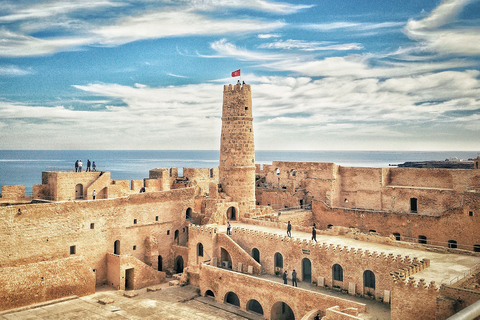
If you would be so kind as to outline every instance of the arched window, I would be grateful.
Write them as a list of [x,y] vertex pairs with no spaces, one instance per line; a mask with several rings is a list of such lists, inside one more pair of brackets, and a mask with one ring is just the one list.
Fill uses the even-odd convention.
[[418,238],[418,243],[423,244],[427,244],[427,237],[423,235],[419,235]]
[[225,303],[231,304],[235,306],[240,306],[240,302],[238,297],[235,293],[231,292],[228,292],[225,297]]
[[116,240],[114,243],[114,254],[119,255],[120,255],[120,240]]
[[343,283],[343,268],[338,264],[334,264],[332,268],[333,276],[333,280],[338,281],[342,281]]
[[247,311],[251,311],[261,315],[263,315],[263,309],[261,305],[257,300],[253,299],[249,301],[248,302],[246,308]]
[[276,175],[280,175],[280,169],[278,168],[277,167],[275,171]]
[[190,219],[191,218],[192,210],[193,209],[189,208],[186,210],[186,219]]
[[291,171],[291,176],[295,177],[296,176],[296,172],[293,168]]
[[197,248],[197,255],[201,257],[205,256],[204,255],[203,250],[203,245],[202,243],[198,243]]
[[259,263],[260,263],[260,253],[258,249],[257,248],[253,248],[252,251],[252,255],[253,259]]
[[449,240],[448,243],[448,248],[457,248],[457,241],[453,240]]
[[375,289],[375,276],[373,272],[369,270],[366,270],[363,275],[364,281],[364,287],[369,288]]
[[277,268],[283,268],[283,258],[282,254],[277,252],[276,254],[275,252],[274,259],[274,266]]
[[208,290],[205,292],[205,297],[215,297],[214,293],[212,292],[214,291]]

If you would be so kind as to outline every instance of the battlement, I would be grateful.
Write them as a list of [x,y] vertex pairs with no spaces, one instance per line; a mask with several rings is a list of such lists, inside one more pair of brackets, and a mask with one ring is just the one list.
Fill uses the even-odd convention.
[[250,92],[251,90],[251,86],[246,84],[240,85],[241,84],[236,84],[234,85],[230,84],[228,85],[224,85],[224,91],[246,91]]
[[233,236],[238,235],[243,235],[255,242],[278,241],[284,242],[285,246],[301,246],[317,252],[319,255],[336,256],[354,257],[358,259],[368,258],[369,261],[376,260],[381,263],[392,264],[392,268],[398,270],[390,274],[406,277],[423,270],[431,265],[428,259],[419,260],[415,256],[412,260],[409,256],[393,255],[392,253],[388,254],[381,252],[366,250],[359,248],[350,248],[346,246],[322,243],[304,239],[275,234],[263,231],[254,230],[245,228],[233,227],[232,232]]
[[433,280],[427,285],[425,279],[421,278],[420,280],[416,281],[413,276],[408,277],[408,279],[403,278],[398,276],[395,274],[391,274],[395,285],[411,288],[423,289],[433,291],[439,291],[440,289]]
[[218,228],[214,227],[210,227],[207,225],[199,225],[189,224],[189,233],[202,234],[207,234],[218,233]]

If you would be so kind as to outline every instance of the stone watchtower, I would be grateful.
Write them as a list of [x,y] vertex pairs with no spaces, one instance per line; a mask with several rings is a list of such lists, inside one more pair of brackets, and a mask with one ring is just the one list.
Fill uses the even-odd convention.
[[250,85],[238,85],[225,85],[223,99],[222,124],[219,173],[219,182],[223,190],[234,202],[238,202],[239,208],[239,213],[237,219],[245,216],[246,213],[255,211],[255,155],[252,110],[251,89]]

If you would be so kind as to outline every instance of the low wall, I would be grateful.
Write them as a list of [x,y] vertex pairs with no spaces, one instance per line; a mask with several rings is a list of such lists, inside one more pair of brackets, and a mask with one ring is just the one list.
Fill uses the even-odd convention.
[[202,297],[206,295],[207,290],[212,291],[217,302],[222,303],[226,301],[226,297],[229,292],[236,294],[239,300],[239,307],[243,310],[247,310],[248,302],[255,298],[262,307],[264,318],[270,319],[273,307],[279,302],[285,302],[292,310],[296,319],[301,319],[304,315],[312,310],[320,310],[324,313],[327,308],[338,306],[342,309],[351,308],[356,308],[360,312],[366,312],[366,305],[364,304],[292,286],[279,283],[248,275],[206,265],[202,265],[200,272],[200,289]]

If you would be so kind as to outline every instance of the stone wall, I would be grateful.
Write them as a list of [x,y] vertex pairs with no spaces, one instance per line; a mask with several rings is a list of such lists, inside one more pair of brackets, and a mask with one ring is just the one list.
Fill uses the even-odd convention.
[[400,234],[401,240],[417,242],[419,236],[425,236],[428,244],[447,247],[449,239],[457,241],[458,249],[473,251],[475,245],[480,245],[480,235],[477,231],[480,225],[480,211],[478,208],[478,194],[474,193],[466,193],[463,203],[468,204],[468,208],[457,208],[448,211],[439,216],[430,216],[411,213],[403,213],[384,211],[363,210],[336,208],[330,208],[320,201],[313,201],[312,208],[314,219],[318,228],[323,229],[327,229],[328,225],[350,227],[356,228],[363,232],[368,232],[374,230],[381,235],[387,237],[395,233]]
[[0,268],[0,310],[6,310],[36,303],[73,295],[83,296],[95,293],[95,274],[84,258],[79,256],[75,256],[51,261],[46,261],[15,266]]
[[[251,253],[254,248],[258,250],[260,255],[260,262],[263,272],[280,276],[284,270],[288,270],[289,279],[294,268],[300,281],[305,280],[304,262],[309,263],[311,272],[310,280],[318,285],[322,282],[329,287],[335,286],[342,290],[347,290],[350,294],[367,295],[371,294],[382,301],[385,297],[385,291],[391,291],[391,278],[390,273],[400,270],[400,273],[410,275],[429,266],[427,261],[419,261],[415,258],[387,255],[382,252],[378,253],[345,247],[325,244],[273,234],[240,228],[233,228],[231,237],[236,242],[247,252]],[[375,289],[364,288],[364,272],[367,270],[373,271],[375,278]],[[340,265],[343,271],[343,281],[335,281],[333,275],[333,268],[336,264]],[[277,268],[274,263],[276,252],[282,255],[283,267]]]
[[175,240],[175,230],[179,235],[179,242],[186,243],[187,235],[185,214],[187,209],[194,207],[194,188],[188,188],[161,192],[135,194],[122,198],[88,201],[78,201],[21,205],[12,205],[0,208],[0,248],[0,267],[15,267],[43,261],[53,261],[74,256],[82,257],[90,270],[95,269],[96,285],[107,283],[107,253],[114,253],[115,243],[118,243],[118,255],[130,255],[141,261],[151,264],[154,269],[158,268],[158,259],[148,256],[146,238],[153,235],[159,241],[155,252],[162,257],[163,271],[168,270],[173,271],[174,259],[171,248]]
[[291,308],[296,319],[300,319],[306,314],[312,310],[321,310],[323,313],[328,307],[338,306],[343,309],[350,308],[355,308],[360,312],[365,312],[366,308],[365,304],[343,299],[336,297],[283,284],[248,275],[206,265],[202,265],[200,271],[200,287],[201,295],[204,296],[209,289],[214,295],[217,302],[222,303],[226,302],[228,293],[232,292],[238,297],[240,310],[248,310],[248,304],[252,299],[257,300],[263,310],[263,317],[269,319],[281,302],[285,303]]
[[437,299],[441,294],[433,281],[428,286],[422,278],[418,283],[412,277],[407,281],[396,278],[392,285],[391,319],[396,320],[413,319],[432,320],[436,320]]

